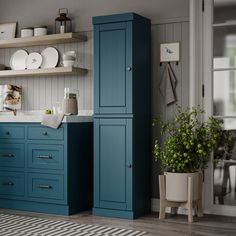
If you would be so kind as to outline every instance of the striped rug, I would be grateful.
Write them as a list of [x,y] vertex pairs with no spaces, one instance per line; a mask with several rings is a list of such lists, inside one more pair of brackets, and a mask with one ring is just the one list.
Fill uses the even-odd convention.
[[37,218],[20,216],[5,214],[0,214],[0,236],[140,236],[145,234],[147,232],[124,229],[102,226],[86,224],[78,224],[73,222],[61,221],[55,221]]

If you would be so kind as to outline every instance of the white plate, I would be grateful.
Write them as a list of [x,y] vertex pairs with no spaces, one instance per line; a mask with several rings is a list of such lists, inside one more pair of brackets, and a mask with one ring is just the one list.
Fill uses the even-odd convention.
[[59,54],[57,50],[56,49],[52,47],[47,47],[49,48],[44,49],[41,53],[43,60],[41,67],[42,68],[55,68],[57,66],[59,58]]
[[26,60],[28,56],[28,55],[27,51],[20,49],[21,50],[17,50],[11,57],[10,61],[10,65],[11,69],[16,70],[22,70],[26,69]]
[[42,62],[42,57],[39,53],[33,52],[34,53],[30,53],[27,58],[26,63],[27,70],[28,69],[37,69],[41,66]]

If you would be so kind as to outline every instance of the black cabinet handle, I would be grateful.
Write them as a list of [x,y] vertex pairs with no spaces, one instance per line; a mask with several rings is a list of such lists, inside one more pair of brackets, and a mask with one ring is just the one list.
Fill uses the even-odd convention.
[[52,186],[48,185],[39,185],[39,188],[44,189],[52,189]]
[[46,132],[41,133],[46,136],[49,134]]
[[0,157],[7,157],[12,158],[10,157],[15,157],[15,155],[13,154],[0,154]]
[[52,156],[50,155],[38,155],[40,156],[36,156],[36,158],[43,159],[52,159]]
[[10,181],[11,182],[3,182],[2,185],[5,186],[14,186],[14,183]]

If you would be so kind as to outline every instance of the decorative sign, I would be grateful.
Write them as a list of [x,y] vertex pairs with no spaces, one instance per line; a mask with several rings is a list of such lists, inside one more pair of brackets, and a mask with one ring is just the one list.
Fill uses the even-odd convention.
[[0,24],[0,40],[5,40],[15,38],[16,30],[16,25],[17,23],[16,22],[12,23]]
[[180,43],[178,42],[174,42],[176,43],[166,43],[160,44],[160,62],[179,62],[180,58],[180,54],[179,51],[180,47]]

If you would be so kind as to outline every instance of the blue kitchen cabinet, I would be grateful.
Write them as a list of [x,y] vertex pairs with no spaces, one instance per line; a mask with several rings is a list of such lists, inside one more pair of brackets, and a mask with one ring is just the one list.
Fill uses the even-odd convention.
[[95,199],[95,206],[107,209],[111,208],[119,210],[126,210],[131,211],[132,209],[132,161],[132,140],[130,135],[132,132],[132,119],[95,119],[95,123],[96,145],[94,151],[100,154],[95,160],[95,174],[96,178],[94,179],[96,188],[95,191],[100,193]]
[[96,215],[126,218],[135,218],[145,213],[150,211],[150,162],[151,158],[150,151],[150,128],[151,124],[150,113],[150,20],[134,13],[123,14],[93,17],[94,31],[94,123],[94,202],[93,213]]
[[68,215],[77,212],[92,208],[92,169],[93,127],[92,122],[83,122],[81,123],[65,123],[61,125],[59,129],[54,129],[43,126],[38,123],[0,123],[0,208],[7,208]]
[[132,106],[131,102],[132,94],[132,78],[131,67],[132,63],[131,59],[132,43],[131,36],[132,38],[132,22],[119,22],[117,23],[103,24],[95,25],[94,29],[95,41],[95,48],[99,48],[99,54],[95,53],[95,89],[95,108],[95,114],[116,113],[132,113]]

